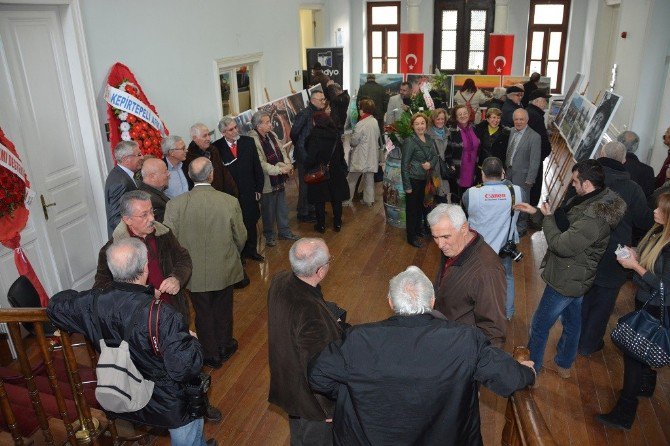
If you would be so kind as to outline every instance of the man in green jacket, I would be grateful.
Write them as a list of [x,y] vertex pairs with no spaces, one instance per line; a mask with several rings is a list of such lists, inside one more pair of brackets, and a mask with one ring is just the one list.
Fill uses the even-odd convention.
[[375,107],[374,116],[378,123],[381,132],[383,132],[384,118],[384,114],[386,110],[388,102],[388,96],[383,86],[377,83],[375,74],[371,73],[367,75],[367,82],[360,87],[357,96],[357,100],[359,101],[364,98],[368,98],[374,101]]
[[532,319],[528,345],[531,360],[535,362],[538,374],[543,365],[543,356],[550,330],[560,316],[563,328],[554,363],[547,366],[566,379],[570,377],[570,369],[576,357],[581,327],[581,307],[583,295],[592,286],[598,264],[608,244],[610,233],[625,213],[626,205],[619,195],[604,186],[604,173],[601,165],[595,159],[577,163],[572,169],[572,183],[576,190],[577,195],[558,208],[552,215],[550,203],[543,203],[538,209],[526,203],[518,203],[514,209],[529,213],[541,223],[547,243],[547,251],[541,265],[543,279],[546,283],[545,290]]

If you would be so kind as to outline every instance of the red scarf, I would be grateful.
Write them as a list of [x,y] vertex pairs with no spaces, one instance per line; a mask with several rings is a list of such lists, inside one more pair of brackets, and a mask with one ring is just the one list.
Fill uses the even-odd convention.
[[[149,272],[147,281],[149,285],[152,285],[155,289],[159,289],[165,278],[159,263],[157,242],[156,240],[155,233],[148,234],[144,239],[134,234],[128,226],[128,231],[131,237],[139,239],[146,245],[148,254],[148,268]],[[163,292],[160,297],[162,301],[168,304],[172,304],[171,295]]]

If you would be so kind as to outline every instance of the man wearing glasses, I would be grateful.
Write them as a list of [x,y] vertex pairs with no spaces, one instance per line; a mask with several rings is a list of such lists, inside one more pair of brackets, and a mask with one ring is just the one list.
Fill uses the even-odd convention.
[[186,158],[188,152],[185,143],[181,137],[176,135],[170,135],[163,140],[161,147],[166,165],[169,173],[170,173],[168,185],[164,192],[170,199],[188,191],[188,181],[182,169],[182,166]]
[[309,359],[321,351],[331,342],[341,338],[342,330],[338,322],[338,316],[333,313],[334,304],[325,301],[319,285],[328,274],[332,259],[327,246],[321,238],[302,238],[293,244],[288,255],[292,270],[279,272],[273,279],[268,292],[268,342],[270,378],[269,402],[278,406],[288,414],[292,445],[332,445],[332,418],[335,404],[324,396],[311,391],[307,378],[307,367]]
[[316,222],[316,218],[313,205],[309,205],[307,197],[307,185],[304,181],[304,162],[306,155],[305,143],[313,127],[313,113],[325,109],[325,94],[319,90],[312,93],[309,106],[298,113],[295,118],[294,123],[291,129],[290,137],[294,145],[293,157],[297,166],[299,186],[299,192],[297,210],[297,217],[299,222]]
[[119,202],[122,195],[126,192],[137,189],[137,185],[134,179],[134,175],[142,168],[143,156],[140,151],[139,146],[133,141],[121,141],[114,149],[114,157],[117,165],[110,171],[105,183],[105,202],[108,232],[108,236],[111,237],[114,230],[121,220],[121,215]]
[[513,117],[514,111],[520,108],[524,108],[521,102],[524,95],[524,91],[523,88],[516,86],[511,86],[506,89],[506,99],[502,107],[502,112],[501,125],[510,128],[514,126]]

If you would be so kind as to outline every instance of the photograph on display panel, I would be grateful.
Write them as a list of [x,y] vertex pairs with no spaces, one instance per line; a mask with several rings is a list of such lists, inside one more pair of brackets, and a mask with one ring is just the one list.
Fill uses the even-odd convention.
[[269,103],[264,104],[258,107],[258,111],[265,111],[270,114],[272,126],[272,131],[274,131],[282,142],[284,144],[290,141],[290,135],[291,125],[288,114],[286,98],[282,97]]
[[[574,97],[569,110],[566,114],[561,130],[571,152],[574,156],[578,143],[582,138],[596,109],[595,105],[584,97],[580,95]],[[566,122],[570,124],[569,129],[567,129]]]
[[560,127],[565,116],[565,114],[572,98],[576,94],[578,94],[578,87],[579,89],[584,78],[584,75],[580,73],[577,73],[566,93],[561,109],[557,113],[555,121],[556,125]]
[[[399,93],[400,85],[403,81],[403,75],[401,74],[375,73],[375,81],[379,84],[383,86],[386,91],[387,95],[391,96]],[[369,73],[361,73],[359,76],[359,83],[358,88],[367,82],[367,77]]]
[[306,108],[309,103],[306,90],[303,90],[299,92],[285,97],[286,104],[286,108],[290,124],[293,125],[294,120],[296,115],[302,110]]
[[246,135],[253,129],[252,122],[253,110],[248,110],[242,113],[241,113],[235,117],[235,122],[236,120],[238,130],[241,135]]
[[[530,76],[502,76],[502,87],[506,88],[518,84],[524,84],[530,80]],[[538,89],[544,89],[550,91],[551,82],[551,78],[546,76],[541,76],[538,85]]]
[[442,85],[436,85],[436,74],[407,74],[405,80],[412,85],[412,91],[413,95],[419,92],[421,86],[426,82],[430,84],[430,93],[436,108],[450,108],[450,102],[451,76],[442,76],[437,79],[442,79]]
[[501,86],[501,76],[495,75],[454,75],[452,78],[451,99],[451,103],[453,104],[454,98],[459,92],[467,79],[472,79],[474,82],[478,90],[481,90],[488,99],[492,98],[494,88]]
[[587,127],[574,153],[576,162],[582,161],[591,158],[598,145],[604,133],[609,126],[612,119],[621,100],[620,96],[606,90],[603,95],[593,114]]

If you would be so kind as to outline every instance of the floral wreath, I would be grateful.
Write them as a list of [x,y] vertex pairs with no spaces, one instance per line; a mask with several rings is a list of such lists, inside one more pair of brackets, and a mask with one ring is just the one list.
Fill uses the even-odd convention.
[[[162,158],[162,154],[161,145],[162,137],[159,131],[140,118],[134,115],[112,107],[114,114],[120,121],[119,127],[122,141],[135,141],[138,145],[142,153],[146,155],[152,155],[158,158]],[[138,86],[125,78],[122,83],[117,86],[118,89],[124,91],[134,97],[141,101],[140,94],[140,90]]]

